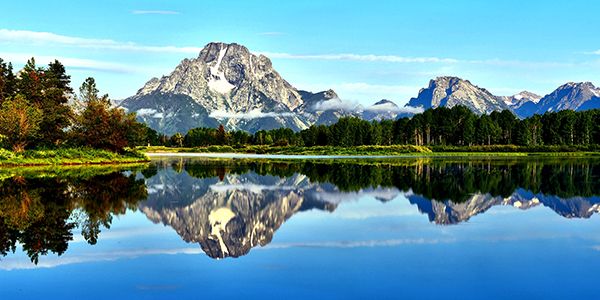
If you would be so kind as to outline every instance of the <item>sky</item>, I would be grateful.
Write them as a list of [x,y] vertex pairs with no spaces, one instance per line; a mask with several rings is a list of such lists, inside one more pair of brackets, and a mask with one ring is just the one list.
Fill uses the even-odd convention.
[[137,1],[129,0],[82,1],[4,1],[0,22],[0,57],[19,68],[32,56],[41,65],[57,59],[65,64],[76,89],[86,77],[95,77],[100,89],[116,100],[131,96],[151,78],[169,74],[183,59],[196,57],[207,43],[215,41],[238,43],[271,58],[275,69],[296,88],[316,92],[328,89],[334,89],[342,99],[368,105],[382,99],[389,99],[403,105],[432,79],[438,76],[459,76],[498,95],[511,95],[526,89],[544,96],[566,82],[590,81],[600,85],[600,26],[597,21],[600,2],[579,0],[563,1],[437,1],[359,1],[355,0],[291,1],[261,0],[195,1],[171,0]]

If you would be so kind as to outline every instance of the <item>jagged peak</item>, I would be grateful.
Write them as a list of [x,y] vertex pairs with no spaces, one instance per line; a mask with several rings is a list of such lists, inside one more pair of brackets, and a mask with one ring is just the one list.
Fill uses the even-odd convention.
[[437,84],[447,82],[452,85],[455,84],[462,82],[471,83],[467,80],[463,79],[459,77],[453,76],[439,76],[429,82],[432,83]]
[[518,100],[527,99],[533,101],[534,103],[539,101],[539,100],[543,97],[539,95],[532,92],[526,91],[522,91],[512,96],[512,98]]
[[211,42],[204,47],[199,54],[198,59],[208,63],[218,59],[220,53],[223,51],[228,54],[232,53],[237,53],[243,56],[252,54],[247,47],[236,43]]
[[588,81],[589,82],[568,82],[560,86],[557,90],[572,89],[581,89],[586,88],[593,89],[597,89],[597,88],[593,83]]
[[386,99],[382,99],[373,104],[373,106],[382,105],[392,105],[394,107],[399,107],[393,101]]

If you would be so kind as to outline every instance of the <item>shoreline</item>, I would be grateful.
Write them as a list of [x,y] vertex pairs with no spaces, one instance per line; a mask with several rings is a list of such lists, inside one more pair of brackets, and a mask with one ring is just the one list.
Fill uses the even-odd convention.
[[580,152],[556,152],[516,153],[494,152],[448,152],[426,153],[408,153],[393,155],[378,155],[374,154],[356,155],[342,155],[334,154],[330,155],[310,154],[265,154],[251,153],[229,152],[225,153],[219,152],[145,152],[150,159],[159,158],[177,157],[186,158],[210,158],[233,159],[299,159],[374,159],[435,158],[508,158],[559,157],[588,158],[600,157],[600,153]]
[[119,165],[148,163],[150,160],[146,154],[136,150],[128,150],[121,154],[104,150],[83,148],[66,148],[62,149],[36,150],[29,150],[19,153],[15,153],[4,149],[0,150],[0,168],[28,167],[43,166],[100,166]]
[[0,162],[0,167],[4,167],[8,168],[13,167],[26,167],[49,166],[105,166],[116,165],[141,164],[150,162],[150,159],[143,160],[138,160],[110,161],[106,161],[96,162],[92,161],[88,162],[77,162],[73,161],[61,162],[29,162],[25,163],[5,162],[4,161]]
[[600,150],[597,146],[591,147],[565,146],[543,146],[529,147],[509,145],[475,146],[456,147],[452,146],[425,146],[403,145],[377,146],[352,146],[348,147],[332,146],[314,146],[310,147],[296,146],[275,146],[251,145],[234,147],[225,145],[226,146],[186,147],[176,148],[160,146],[138,147],[137,150],[150,155],[158,155],[191,153],[195,156],[219,157],[224,155],[228,157],[244,154],[253,155],[271,155],[321,157],[411,157],[419,156],[430,157],[471,156],[508,156],[512,157],[521,156],[600,156]]

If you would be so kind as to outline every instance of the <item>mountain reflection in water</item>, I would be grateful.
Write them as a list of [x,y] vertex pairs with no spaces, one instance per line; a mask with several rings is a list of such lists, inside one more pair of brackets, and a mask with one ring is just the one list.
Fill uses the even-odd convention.
[[277,230],[296,213],[314,209],[332,212],[345,202],[369,197],[382,201],[408,201],[414,205],[434,223],[444,225],[461,223],[498,205],[509,205],[523,210],[542,205],[567,218],[587,218],[600,211],[600,165],[597,159],[579,159],[557,160],[541,159],[493,160],[415,159],[372,161],[274,161],[168,159],[155,161],[148,166],[125,170],[104,169],[92,170],[84,169],[50,173],[35,171],[3,176],[0,185],[0,251],[5,257],[20,245],[35,264],[40,256],[50,253],[63,254],[67,249],[75,229],[79,228],[88,243],[95,244],[102,228],[110,228],[112,217],[139,209],[153,222],[171,226],[185,242],[199,244],[203,251],[212,258],[238,257],[245,255],[254,247],[268,245]]

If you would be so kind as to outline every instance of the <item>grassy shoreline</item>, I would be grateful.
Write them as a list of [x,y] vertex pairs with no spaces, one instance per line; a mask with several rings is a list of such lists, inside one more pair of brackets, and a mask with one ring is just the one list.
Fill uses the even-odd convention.
[[149,161],[149,158],[143,153],[136,150],[125,151],[123,154],[114,153],[109,151],[103,150],[83,148],[69,148],[65,149],[29,150],[19,153],[17,153],[0,148],[0,167],[7,167],[34,166],[63,165],[69,166],[88,165],[105,165],[128,164],[144,163]]
[[407,145],[395,145],[391,146],[363,146],[343,147],[321,146],[308,147],[286,146],[281,147],[273,146],[245,146],[241,147],[221,146],[196,147],[192,148],[152,147],[139,147],[138,150],[147,153],[226,153],[251,154],[296,155],[327,155],[354,156],[358,155],[373,156],[404,156],[408,155],[423,156],[533,156],[600,156],[600,149],[593,147],[561,146],[546,146],[526,147],[509,145],[460,147],[448,146],[436,146],[432,147]]

